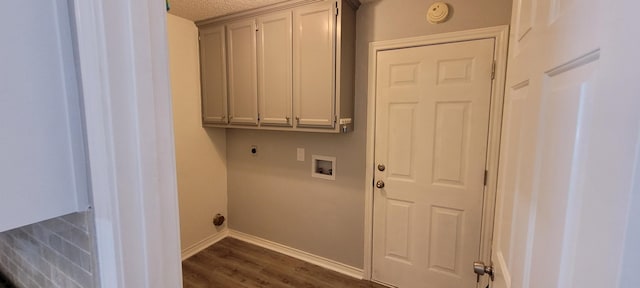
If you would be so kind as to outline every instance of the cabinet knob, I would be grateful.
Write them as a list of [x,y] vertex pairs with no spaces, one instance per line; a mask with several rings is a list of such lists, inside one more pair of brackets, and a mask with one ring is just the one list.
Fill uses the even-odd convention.
[[300,120],[300,118],[301,117],[297,116],[295,118],[298,124],[299,124]]
[[284,118],[286,119],[286,123],[289,123],[290,119],[290,118],[291,117],[287,116]]

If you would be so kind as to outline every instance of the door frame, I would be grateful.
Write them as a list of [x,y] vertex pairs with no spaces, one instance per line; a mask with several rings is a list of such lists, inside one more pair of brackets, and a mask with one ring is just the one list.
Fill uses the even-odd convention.
[[173,123],[169,75],[165,2],[150,0],[71,0],[73,14],[72,25],[76,33],[76,55],[83,105],[89,176],[95,228],[90,236],[94,239],[97,256],[95,260],[94,285],[102,287],[182,287],[176,168],[174,149]]
[[[373,258],[373,231],[374,159],[376,95],[377,54],[382,51],[432,45],[492,38],[496,41],[494,54],[495,64],[495,79],[492,84],[487,153],[487,162],[485,168],[488,172],[483,201],[483,215],[481,232],[480,257],[485,263],[489,263],[491,254],[491,242],[493,230],[500,140],[504,94],[505,88],[509,25],[491,27],[408,38],[371,42],[369,46],[367,111],[365,185],[364,260],[363,277],[372,280]],[[472,263],[468,263],[470,268]]]

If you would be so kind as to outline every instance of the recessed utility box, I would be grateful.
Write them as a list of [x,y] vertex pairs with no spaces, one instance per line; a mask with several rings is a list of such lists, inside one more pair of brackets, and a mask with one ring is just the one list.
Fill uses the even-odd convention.
[[312,176],[318,178],[330,180],[335,180],[336,170],[336,159],[335,157],[316,155],[312,155]]

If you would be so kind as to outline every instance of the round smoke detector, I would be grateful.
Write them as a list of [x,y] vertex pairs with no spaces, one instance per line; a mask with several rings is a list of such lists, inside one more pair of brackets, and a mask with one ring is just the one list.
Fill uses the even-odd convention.
[[449,13],[449,9],[448,4],[447,4],[443,2],[435,2],[430,6],[428,11],[427,14],[427,19],[429,23],[434,24],[442,23],[442,22],[446,21],[447,17]]

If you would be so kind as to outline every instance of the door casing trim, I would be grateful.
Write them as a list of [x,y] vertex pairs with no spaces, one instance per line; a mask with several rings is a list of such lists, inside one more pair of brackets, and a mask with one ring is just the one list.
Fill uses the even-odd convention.
[[[501,132],[503,105],[505,90],[509,25],[492,27],[407,38],[372,42],[369,46],[368,77],[366,146],[365,206],[364,265],[364,278],[372,281],[373,257],[373,197],[374,164],[376,82],[377,66],[377,53],[382,51],[389,50],[476,40],[491,38],[495,39],[494,59],[495,63],[495,77],[492,86],[487,153],[487,159],[485,168],[488,172],[487,182],[483,199],[483,213],[480,250],[480,260],[490,263],[491,250],[497,182],[500,138]],[[470,268],[472,263],[468,263]]]

